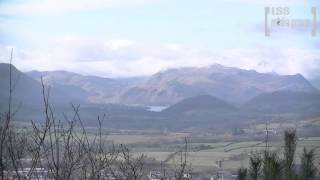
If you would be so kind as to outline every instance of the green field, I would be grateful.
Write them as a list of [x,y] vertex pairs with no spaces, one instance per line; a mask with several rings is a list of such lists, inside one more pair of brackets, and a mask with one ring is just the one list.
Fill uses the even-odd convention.
[[115,144],[125,144],[142,143],[146,143],[165,142],[171,142],[176,140],[180,140],[189,135],[185,133],[170,133],[168,134],[157,134],[139,135],[135,134],[129,135],[126,134],[122,135],[111,135],[107,136],[108,140],[112,140]]
[[[260,141],[247,141],[243,142],[228,142],[206,143],[189,143],[188,162],[192,165],[193,169],[202,171],[209,170],[213,170],[218,168],[218,161],[222,161],[222,168],[226,170],[235,170],[242,166],[247,166],[250,154],[253,152],[261,151],[265,149],[265,143]],[[159,161],[164,161],[178,149],[183,147],[183,143],[171,143],[175,140],[181,140],[184,134],[177,134],[173,133],[168,135],[114,135],[108,136],[108,140],[114,140],[115,143],[124,143],[128,144],[133,143],[144,143],[145,146],[141,145],[132,149],[137,154],[144,154]],[[298,163],[304,146],[308,149],[316,149],[317,161],[320,163],[319,159],[320,155],[320,137],[310,137],[308,138],[300,138],[297,145],[296,158],[296,163]],[[282,149],[282,142],[270,142],[270,149],[280,152],[279,155],[281,155]],[[149,144],[162,142],[164,140],[171,140],[168,144],[164,143],[157,147],[145,147]],[[169,164],[177,163],[180,155],[175,155],[175,156],[166,162]],[[207,148],[202,150],[197,147],[206,147]]]
[[[128,146],[136,155],[143,154],[150,158],[157,160],[159,162],[164,161],[168,164],[174,164],[178,162],[179,154],[175,153],[184,148],[184,138],[187,137],[188,143],[188,161],[192,166],[194,170],[201,171],[214,170],[219,169],[219,161],[223,170],[235,170],[242,166],[247,167],[250,155],[254,152],[261,152],[265,149],[264,134],[265,124],[261,123],[257,123],[242,129],[244,133],[240,135],[236,135],[232,134],[232,129],[212,130],[200,130],[196,129],[178,132],[164,132],[157,130],[153,130],[103,129],[106,133],[104,137],[108,142],[112,142],[116,145],[124,144]],[[285,122],[281,123],[275,122],[269,123],[269,128],[278,130],[274,133],[271,133],[270,144],[270,149],[276,151],[281,155],[283,147],[283,130],[297,127],[300,129],[314,127],[319,129],[319,118],[295,122]],[[318,167],[320,162],[320,136],[306,136],[304,137],[299,137],[298,140],[296,155],[296,163],[299,163],[303,148],[311,149],[315,149]],[[98,130],[94,127],[86,127],[89,133],[89,139],[95,139],[94,134]],[[79,134],[83,133],[79,129]],[[304,130],[309,132],[309,129]],[[18,124],[22,126],[23,124]]]

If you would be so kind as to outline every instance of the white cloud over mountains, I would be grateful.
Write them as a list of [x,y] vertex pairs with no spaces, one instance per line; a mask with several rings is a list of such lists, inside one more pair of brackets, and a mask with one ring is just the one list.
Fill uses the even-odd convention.
[[[42,48],[35,50],[27,50],[14,48],[14,64],[20,69],[25,71],[34,70],[66,70],[84,74],[108,77],[120,77],[149,75],[168,68],[189,67],[199,67],[208,66],[217,63],[225,66],[234,67],[245,69],[253,69],[259,72],[274,72],[280,74],[292,74],[301,73],[307,77],[311,77],[320,71],[320,51],[309,49],[294,49],[286,48],[282,49],[268,48],[254,48],[226,49],[222,50],[212,49],[200,49],[187,47],[176,44],[145,44],[123,39],[111,40],[107,42],[96,40],[72,37],[65,37],[50,43],[47,48]],[[0,62],[8,62],[11,47],[2,45],[0,48]]]

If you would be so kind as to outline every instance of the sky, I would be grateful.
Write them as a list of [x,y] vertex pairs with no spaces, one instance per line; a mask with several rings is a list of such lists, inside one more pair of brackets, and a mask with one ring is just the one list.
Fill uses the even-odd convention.
[[[9,62],[10,50],[14,51],[14,65],[23,71],[38,70],[42,71],[59,70],[65,70],[87,75],[94,75],[106,77],[126,77],[150,75],[169,68],[190,67],[202,67],[218,63],[225,66],[247,69],[253,69],[259,72],[269,72],[281,74],[295,74],[300,73],[309,78],[320,77],[320,1],[313,0],[193,0],[0,0],[0,62]],[[271,28],[270,37],[266,37],[264,32],[265,16],[265,7],[290,7],[290,14],[284,17],[291,19],[305,19],[312,20],[311,7],[317,7],[317,36],[311,37],[311,27],[287,28]]]

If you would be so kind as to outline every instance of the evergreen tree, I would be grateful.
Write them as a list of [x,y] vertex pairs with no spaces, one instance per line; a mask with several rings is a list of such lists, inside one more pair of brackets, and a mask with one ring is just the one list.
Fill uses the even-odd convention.
[[273,152],[265,151],[264,156],[263,177],[263,180],[281,180],[282,174],[282,166],[281,161],[279,158],[277,153],[275,152]]
[[262,159],[258,153],[254,154],[254,155],[250,157],[250,163],[249,172],[249,176],[250,176],[252,180],[258,180],[260,176],[262,163]]
[[286,130],[284,134],[284,143],[285,141],[284,148],[284,179],[287,180],[293,180],[296,176],[295,172],[294,171],[294,159],[296,148],[297,140],[296,135],[296,131],[294,130]]
[[304,148],[302,157],[301,158],[301,179],[304,180],[310,180],[314,179],[316,173],[315,160],[315,155],[314,150],[307,151],[306,148]]
[[247,168],[241,168],[239,169],[238,170],[238,175],[237,180],[246,180],[247,172]]

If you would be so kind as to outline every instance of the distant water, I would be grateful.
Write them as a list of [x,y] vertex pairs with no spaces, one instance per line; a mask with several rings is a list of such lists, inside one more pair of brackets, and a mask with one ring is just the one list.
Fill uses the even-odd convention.
[[168,107],[169,106],[148,106],[147,109],[148,107],[148,111],[159,112],[160,112]]

